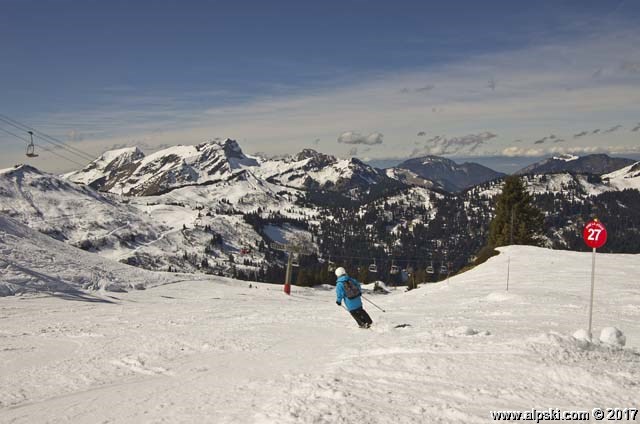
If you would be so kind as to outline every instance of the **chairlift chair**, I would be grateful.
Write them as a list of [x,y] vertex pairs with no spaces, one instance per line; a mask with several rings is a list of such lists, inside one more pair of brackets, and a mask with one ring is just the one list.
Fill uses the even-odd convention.
[[291,261],[291,266],[295,267],[299,267],[298,255],[294,255]]
[[373,263],[369,265],[369,269],[368,267],[369,272],[373,273],[377,273],[377,266],[374,259]]
[[427,274],[434,274],[434,268],[432,262],[431,265],[427,266],[426,271]]
[[444,264],[442,265],[441,265],[440,269],[440,273],[443,274],[447,274],[448,272],[448,267]]
[[400,272],[400,268],[396,265],[392,265],[390,270],[390,274],[395,275],[396,275]]
[[26,156],[29,157],[36,157],[39,155],[35,153],[35,147],[33,141],[33,133],[32,131],[28,131],[28,132],[30,135],[30,142],[27,146],[26,151]]

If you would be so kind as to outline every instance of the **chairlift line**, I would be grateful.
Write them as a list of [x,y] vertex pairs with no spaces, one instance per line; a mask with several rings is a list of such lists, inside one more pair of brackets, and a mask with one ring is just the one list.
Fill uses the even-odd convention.
[[94,161],[95,157],[81,150],[71,146],[60,140],[54,137],[30,127],[20,122],[0,113],[0,120],[9,125],[20,130],[29,132],[30,130],[37,137],[48,143],[63,149],[85,160]]
[[[85,165],[67,157],[60,154],[44,146],[34,143],[34,146],[46,151],[67,161],[71,162],[80,166],[84,167]],[[28,144],[31,141],[19,135],[0,127],[0,131],[4,132],[23,141]]]

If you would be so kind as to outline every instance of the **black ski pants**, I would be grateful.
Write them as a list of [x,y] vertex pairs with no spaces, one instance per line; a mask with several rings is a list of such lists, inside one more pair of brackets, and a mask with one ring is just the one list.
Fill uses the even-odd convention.
[[360,327],[364,326],[366,324],[370,325],[372,324],[372,320],[366,311],[361,307],[360,308],[350,311],[349,311],[352,316],[356,321]]

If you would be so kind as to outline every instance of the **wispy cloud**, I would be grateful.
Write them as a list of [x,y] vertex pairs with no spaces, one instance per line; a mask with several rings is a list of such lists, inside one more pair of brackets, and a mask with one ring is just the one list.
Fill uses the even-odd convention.
[[640,123],[638,123],[635,127],[631,129],[632,132],[636,132],[640,130]]
[[432,90],[436,87],[433,85],[427,85],[425,86],[416,88],[415,91],[420,93],[423,92],[427,92]]
[[412,157],[427,155],[441,155],[465,153],[474,153],[477,149],[488,141],[498,136],[491,132],[483,132],[476,134],[471,134],[460,137],[454,137],[436,136],[429,139],[420,148],[416,148],[411,154]]
[[423,93],[428,92],[434,89],[435,85],[431,84],[427,84],[429,85],[426,85],[414,88],[408,88],[406,87],[401,89],[400,92],[404,94],[412,93]]
[[337,139],[338,143],[351,144],[356,144],[373,145],[382,144],[383,142],[384,135],[378,132],[374,132],[369,134],[365,136],[359,133],[351,131],[348,131],[341,134]]
[[552,141],[557,142],[558,139],[556,135],[552,134],[548,136],[546,136],[533,142],[533,144],[543,144],[548,141]]
[[593,79],[597,79],[603,76],[603,71],[604,71],[602,67],[598,68],[591,76]]
[[629,73],[636,74],[640,74],[640,62],[627,62],[629,61],[625,62],[621,65],[621,70],[622,70]]
[[582,131],[578,133],[573,135],[573,138],[578,138],[583,137],[589,134],[591,132],[587,131]]
[[603,131],[603,133],[608,134],[608,133],[612,133],[619,130],[620,129],[624,127],[621,125],[616,125],[608,129]]
[[426,136],[426,132],[424,131],[419,131],[417,134],[418,137]]

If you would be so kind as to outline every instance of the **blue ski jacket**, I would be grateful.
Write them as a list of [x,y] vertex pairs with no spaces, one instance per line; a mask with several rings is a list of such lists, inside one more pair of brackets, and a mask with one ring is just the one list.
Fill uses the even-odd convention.
[[350,279],[352,283],[356,285],[359,291],[361,292],[361,284],[357,280],[352,278],[347,275],[343,275],[337,279],[336,288],[336,302],[340,303],[344,300],[345,305],[348,311],[352,311],[362,307],[361,296],[351,299],[347,298],[344,287],[344,282]]

